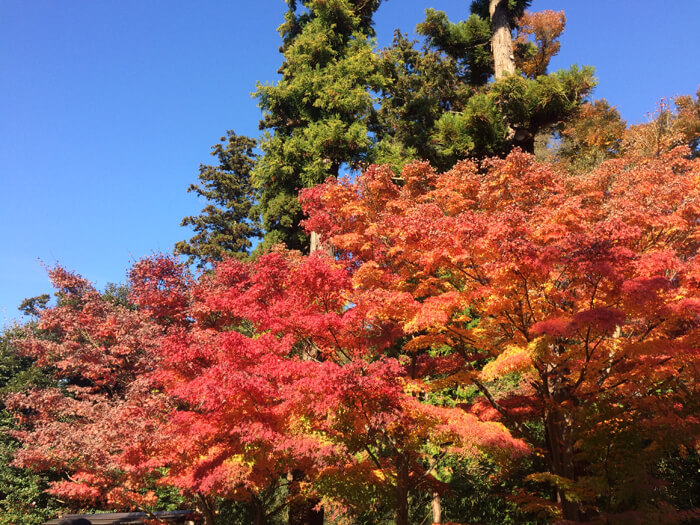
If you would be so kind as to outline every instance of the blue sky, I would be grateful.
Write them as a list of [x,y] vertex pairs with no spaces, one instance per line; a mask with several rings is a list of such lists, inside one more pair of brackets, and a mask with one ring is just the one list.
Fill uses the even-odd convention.
[[[196,180],[199,163],[210,162],[209,149],[227,129],[256,137],[260,112],[250,95],[257,82],[274,82],[280,64],[278,27],[285,9],[283,0],[261,0],[257,2],[134,0],[0,0],[0,232],[3,248],[0,257],[0,325],[8,324],[19,315],[16,308],[23,298],[51,291],[43,265],[63,264],[103,287],[107,282],[121,282],[130,263],[155,251],[169,252],[176,241],[191,237],[189,231],[179,226],[182,217],[197,213],[204,205],[185,189]],[[700,34],[695,26],[700,18],[700,1],[680,0],[660,7],[657,1],[615,2],[596,0],[559,2],[534,0],[532,10],[564,9],[568,18],[560,55],[552,61],[552,70],[576,63],[594,65],[600,82],[594,97],[608,99],[630,123],[642,122],[660,98],[695,92],[700,81]],[[388,45],[395,27],[411,34],[428,6],[446,11],[453,21],[467,17],[468,0],[390,0],[382,5],[375,19],[380,47]]]

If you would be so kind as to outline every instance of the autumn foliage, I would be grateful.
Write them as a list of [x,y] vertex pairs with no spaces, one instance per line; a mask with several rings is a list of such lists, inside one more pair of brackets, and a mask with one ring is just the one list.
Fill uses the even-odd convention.
[[[58,300],[48,309],[49,295],[27,299],[20,308],[32,318],[16,340],[3,335],[9,366],[0,358],[0,380],[30,370],[21,386],[3,398],[8,439],[0,443],[0,455],[15,457],[9,469],[48,473],[50,493],[75,509],[150,510],[183,504],[196,509],[206,524],[298,525],[443,522],[648,524],[700,522],[700,469],[700,100],[689,95],[663,102],[649,122],[629,127],[605,100],[587,100],[596,82],[591,66],[547,73],[567,20],[561,11],[527,12],[528,0],[475,0],[468,19],[456,23],[432,8],[417,29],[424,47],[397,30],[392,46],[376,52],[372,19],[382,0],[286,0],[278,83],[257,85],[263,135],[257,141],[231,132],[213,149],[219,165],[200,167],[200,185],[189,188],[209,202],[199,215],[183,219],[197,234],[175,248],[199,266],[197,276],[173,256],[153,255],[133,264],[123,296],[100,292],[85,279],[59,266],[48,271]],[[344,168],[364,172],[338,179]],[[7,485],[0,471],[0,503]]]
[[147,478],[153,473],[129,464],[129,455],[145,440],[150,441],[164,415],[172,408],[165,398],[152,392],[148,374],[155,365],[154,349],[160,333],[158,326],[142,313],[108,302],[86,280],[58,266],[49,273],[58,292],[59,305],[43,312],[36,331],[32,331],[20,343],[25,353],[36,358],[36,365],[48,368],[57,381],[56,386],[11,395],[5,403],[19,415],[26,428],[17,435],[27,444],[16,456],[15,465],[35,470],[55,469],[66,474],[65,480],[52,483],[51,491],[58,496],[85,504],[89,502],[115,507],[147,505],[154,502],[154,492],[148,488]]
[[32,337],[26,349],[41,358],[39,364],[57,366],[57,376],[66,379],[64,388],[33,392],[14,398],[14,409],[25,410],[34,430],[21,436],[28,444],[16,459],[21,466],[39,469],[54,466],[68,471],[71,477],[53,487],[55,494],[85,502],[138,506],[150,504],[153,493],[145,490],[148,474],[199,499],[200,505],[211,506],[214,497],[240,499],[258,508],[260,523],[266,518],[265,493],[293,469],[303,469],[314,483],[302,495],[322,499],[329,508],[348,513],[367,505],[366,495],[384,495],[407,513],[409,492],[441,485],[429,472],[427,443],[471,456],[478,450],[489,450],[505,459],[504,450],[515,456],[528,452],[525,444],[513,439],[500,423],[484,422],[458,408],[435,407],[419,401],[415,379],[440,367],[442,358],[416,360],[401,349],[402,329],[389,319],[377,318],[362,297],[354,295],[351,275],[343,265],[320,253],[310,257],[282,251],[266,255],[251,264],[227,260],[181,295],[186,278],[172,259],[155,257],[138,263],[131,272],[133,299],[141,308],[138,312],[110,305],[83,280],[60,269],[51,272],[57,287],[67,290],[60,306],[45,313],[39,328],[53,337]]
[[[687,159],[688,150],[679,148],[661,156],[634,161],[627,158],[609,161],[593,172],[577,177],[568,176],[517,151],[502,160],[463,162],[443,175],[421,162],[405,167],[398,182],[388,168],[372,167],[355,182],[332,181],[302,193],[309,216],[307,227],[321,233],[353,271],[354,288],[372,305],[372,317],[390,320],[402,328],[406,338],[403,350],[417,359],[442,350],[452,359],[436,374],[414,380],[424,390],[440,389],[450,382],[475,385],[483,395],[466,410],[485,421],[500,420],[546,458],[548,471],[531,474],[531,480],[551,485],[561,506],[522,493],[520,500],[527,508],[577,521],[604,512],[611,515],[645,507],[647,514],[668,521],[681,518],[662,505],[654,512],[649,466],[665,451],[698,445],[698,264],[698,163]],[[504,388],[501,381],[510,377],[515,386]]]
[[557,40],[563,32],[565,27],[566,18],[563,11],[555,12],[551,10],[536,12],[526,11],[518,21],[514,49],[516,56],[516,64],[527,77],[535,78],[546,73],[547,67],[552,57],[559,53],[561,43]]
[[[666,505],[652,468],[663,455],[698,448],[700,268],[697,262],[700,166],[682,147],[654,156],[621,156],[585,174],[572,175],[516,150],[504,159],[462,162],[442,175],[423,162],[408,164],[398,177],[389,167],[373,166],[355,180],[331,180],[301,193],[307,228],[317,232],[336,257],[320,251],[307,256],[279,248],[248,262],[226,259],[196,279],[171,258],[156,256],[137,263],[130,273],[132,307],[109,302],[81,278],[57,267],[50,274],[61,296],[57,306],[42,313],[38,331],[22,343],[25,351],[54,372],[58,386],[13,396],[8,402],[28,425],[16,463],[31,469],[59,468],[69,476],[51,489],[62,497],[129,507],[152,504],[156,486],[178,487],[215,523],[215,501],[236,499],[255,509],[255,523],[265,523],[283,508],[272,504],[271,495],[303,471],[303,479],[283,504],[304,497],[335,515],[352,515],[390,504],[398,524],[408,523],[411,495],[449,495],[450,487],[437,473],[446,457],[490,458],[505,476],[519,458],[542,458],[509,498],[537,517],[581,521],[639,515],[656,522],[676,522],[694,515]],[[474,389],[467,402],[437,402],[454,387]]]
[[371,492],[385,493],[407,508],[408,492],[433,479],[424,467],[427,443],[446,444],[471,455],[475,449],[510,450],[517,456],[527,450],[499,424],[481,421],[462,410],[434,407],[417,400],[414,379],[439,365],[440,358],[422,360],[420,373],[410,354],[401,350],[402,329],[393,321],[377,317],[364,299],[354,291],[351,273],[343,265],[320,253],[306,258],[292,252],[276,251],[248,264],[233,260],[225,261],[193,287],[187,325],[170,331],[158,350],[164,359],[155,377],[181,406],[169,423],[180,444],[164,452],[171,469],[166,479],[180,487],[222,497],[233,497],[262,504],[262,491],[293,469],[302,469],[315,484],[308,495],[323,499],[329,507],[350,509],[368,505],[361,495]]

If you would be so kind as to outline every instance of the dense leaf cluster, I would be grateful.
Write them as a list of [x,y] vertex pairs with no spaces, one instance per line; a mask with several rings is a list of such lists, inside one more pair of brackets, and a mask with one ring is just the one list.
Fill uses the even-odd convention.
[[551,499],[523,491],[514,499],[531,513],[578,522],[600,519],[623,520],[626,513],[637,513],[654,522],[675,523],[698,515],[670,508],[654,477],[656,467],[681,450],[695,450],[698,445],[698,304],[696,278],[698,259],[697,161],[689,161],[687,148],[678,148],[654,157],[628,156],[604,163],[594,171],[572,177],[519,152],[480,165],[464,161],[441,175],[422,162],[405,166],[398,186],[388,168],[371,168],[354,183],[332,181],[304,192],[303,199],[311,215],[306,225],[322,233],[354,270],[354,286],[373,296],[374,315],[398,322],[411,337],[408,347],[417,353],[441,350],[461,357],[454,369],[442,368],[443,377],[420,385],[431,392],[447,385],[474,385],[481,394],[466,409],[486,420],[500,420],[545,460],[540,472],[530,472],[525,479],[556,492],[556,507]]

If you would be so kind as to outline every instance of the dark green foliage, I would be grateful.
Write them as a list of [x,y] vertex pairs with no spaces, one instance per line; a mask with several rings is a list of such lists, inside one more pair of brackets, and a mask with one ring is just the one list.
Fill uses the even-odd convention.
[[696,450],[682,448],[682,453],[668,455],[660,461],[655,470],[655,474],[661,481],[660,491],[675,508],[682,510],[700,509],[700,453]]
[[[477,4],[470,18],[463,22],[451,23],[443,12],[427,9],[425,21],[418,25],[418,32],[426,37],[424,48],[417,50],[414,43],[398,32],[391,47],[382,53],[382,71],[389,80],[382,92],[376,132],[379,141],[375,156],[376,161],[399,164],[418,158],[427,160],[440,170],[450,169],[460,159],[507,154],[514,146],[533,153],[536,135],[573,116],[595,84],[592,67],[577,68],[531,79],[516,75],[486,84],[494,71],[490,48],[491,29],[487,12],[484,18]],[[528,2],[511,2],[511,14],[514,18],[521,15]]]
[[485,85],[493,72],[493,60],[490,49],[491,29],[488,17],[484,18],[472,14],[467,20],[454,23],[450,23],[445,12],[426,9],[426,20],[417,26],[417,32],[426,37],[427,48],[439,51],[457,62],[460,66],[459,77],[473,86]]
[[18,444],[14,439],[7,435],[7,431],[12,428],[12,417],[3,409],[0,413],[0,425],[4,433],[0,436],[0,525],[39,525],[63,511],[64,508],[61,503],[44,492],[47,487],[47,476],[32,473],[10,466],[13,456]]
[[[423,142],[423,156],[442,169],[447,169],[463,158],[503,155],[516,146],[532,153],[536,134],[572,116],[579,108],[582,100],[592,89],[595,84],[592,68],[587,67],[580,69],[574,66],[570,70],[558,72],[532,80],[517,75],[502,79],[468,98],[461,111],[445,111],[437,120],[432,113],[432,130],[422,129],[423,138],[430,132],[431,139]],[[417,147],[407,141],[406,147],[416,152]],[[410,134],[394,134],[399,138]]]
[[16,346],[16,341],[24,337],[25,330],[34,329],[32,324],[25,327],[12,327],[5,330],[0,336],[0,394],[4,395],[11,392],[25,391],[32,386],[48,386],[51,381],[50,377],[41,369],[33,366],[33,360],[20,354]]
[[200,185],[192,184],[187,190],[207,199],[210,203],[202,211],[200,215],[183,218],[182,226],[192,226],[197,234],[188,241],[177,242],[175,252],[189,256],[189,262],[195,261],[201,267],[212,261],[218,261],[229,255],[246,256],[252,246],[251,239],[261,236],[255,205],[256,194],[251,185],[251,174],[256,158],[254,151],[256,140],[228,131],[226,137],[222,137],[220,143],[212,147],[212,155],[218,159],[218,165],[201,165],[199,175]]
[[[485,85],[493,73],[493,58],[491,48],[491,34],[492,30],[489,11],[489,0],[476,0],[471,3],[470,10],[472,14],[466,20],[455,23],[450,22],[445,12],[427,9],[425,21],[417,26],[417,32],[426,37],[427,48],[436,50],[461,63],[463,71],[463,79],[475,86],[481,86]],[[530,0],[508,0],[509,25],[511,29],[515,29],[517,22],[531,2]]]
[[[260,491],[257,497],[249,501],[228,500],[218,499],[216,503],[219,522],[228,525],[249,525],[255,523],[265,523],[265,525],[284,525],[288,523],[287,517],[288,509],[286,502],[287,490],[281,485],[284,480],[280,480],[280,484],[275,484]],[[258,521],[263,515],[265,520]]]
[[450,457],[443,464],[438,475],[449,484],[449,490],[441,498],[444,521],[462,522],[467,516],[470,523],[478,523],[486,525],[534,525],[538,523],[547,523],[547,521],[538,521],[536,517],[523,514],[512,498],[518,491],[517,483],[520,483],[526,474],[525,470],[510,473],[506,476],[499,472],[484,457],[480,462],[456,457]]
[[290,1],[285,23],[280,28],[284,44],[281,49],[285,59],[279,71],[283,76],[276,85],[259,85],[256,95],[264,115],[259,127],[265,131],[260,144],[263,154],[254,169],[254,185],[260,189],[260,207],[265,235],[264,248],[283,241],[290,248],[307,249],[308,240],[298,225],[303,216],[297,198],[299,189],[323,182],[327,176],[337,176],[342,164],[356,170],[367,163],[373,142],[369,134],[369,121],[374,112],[374,99],[370,91],[379,89],[383,83],[371,39],[373,33],[371,18],[381,1],[308,0],[301,3],[305,9],[299,10],[296,2]]
[[41,295],[24,299],[18,308],[24,315],[25,315],[37,318],[40,313],[40,311],[46,308],[48,303],[50,300],[50,294],[41,294]]
[[111,304],[124,307],[132,310],[136,308],[134,304],[130,302],[128,298],[130,293],[130,289],[128,285],[111,283],[107,283],[103,292],[102,293],[102,297]]
[[454,165],[460,159],[476,156],[488,156],[500,153],[504,150],[508,136],[508,128],[504,116],[494,102],[493,94],[477,94],[471,98],[463,111],[458,113],[446,113],[438,120],[433,134],[434,140],[434,146],[441,165],[446,167]]
[[[483,156],[500,151],[505,140],[506,129],[498,129],[502,120],[495,107],[484,107],[483,100],[472,100],[472,108],[467,115],[462,115],[472,99],[486,84],[493,71],[493,61],[490,49],[491,28],[489,20],[473,15],[463,22],[451,23],[444,12],[427,9],[425,21],[417,26],[417,31],[426,38],[422,50],[416,49],[416,43],[397,31],[392,46],[382,52],[382,71],[389,81],[382,91],[376,134],[379,139],[375,160],[380,163],[388,162],[400,165],[412,159],[425,159],[440,170],[449,169],[459,159],[469,156]],[[481,135],[485,128],[487,135]]]
[[495,105],[500,109],[509,125],[518,130],[523,129],[532,132],[558,121],[570,118],[579,107],[581,99],[589,94],[595,84],[593,76],[593,68],[573,66],[570,70],[561,70],[549,75],[543,75],[532,81],[519,76],[512,76],[496,82],[492,89]]
[[[426,38],[422,49],[397,30],[393,45],[379,53],[374,51],[372,18],[382,0],[288,0],[285,20],[279,29],[282,39],[281,79],[275,85],[259,85],[256,94],[263,113],[258,157],[253,151],[253,140],[230,133],[227,141],[213,147],[220,166],[201,166],[200,183],[189,188],[211,202],[198,216],[184,218],[183,225],[193,226],[197,235],[176,245],[176,250],[201,266],[229,255],[245,256],[250,253],[251,239],[264,235],[259,251],[280,243],[306,252],[309,238],[299,225],[303,217],[297,197],[299,190],[338,175],[342,168],[359,171],[371,163],[389,163],[397,169],[410,160],[424,159],[440,170],[450,169],[459,159],[505,154],[515,146],[533,152],[535,135],[572,116],[594,84],[591,69],[574,69],[530,80],[517,76],[488,85],[494,69],[490,46],[491,30],[487,1],[474,2],[469,19],[452,24],[444,13],[429,8],[417,31]],[[529,3],[525,0],[509,0],[508,7],[513,27]]]
[[457,61],[428,48],[421,51],[415,48],[415,43],[397,30],[392,46],[381,53],[381,70],[387,81],[381,95],[381,104],[378,110],[377,121],[373,129],[380,140],[374,154],[374,162],[400,165],[414,159],[427,159],[434,165],[438,165],[439,159],[431,142],[431,134],[438,119],[445,113],[462,109],[474,91],[463,79],[466,74]]
[[356,27],[364,33],[374,37],[373,16],[383,0],[349,0],[344,2],[321,0],[285,0],[288,8],[284,23],[278,28],[283,38],[284,44],[280,51],[284,52],[288,44],[296,37],[307,22],[320,14],[335,24],[339,31],[346,31],[352,27]]

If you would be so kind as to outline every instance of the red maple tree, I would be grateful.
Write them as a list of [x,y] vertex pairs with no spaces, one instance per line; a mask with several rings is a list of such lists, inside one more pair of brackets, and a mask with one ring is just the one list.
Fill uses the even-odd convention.
[[410,492],[441,490],[441,485],[434,477],[435,449],[473,455],[478,450],[491,450],[497,455],[507,448],[516,456],[528,450],[499,423],[483,422],[459,408],[438,407],[422,402],[416,380],[445,366],[441,356],[417,356],[406,345],[405,333],[394,318],[378,316],[374,299],[354,287],[352,271],[325,254],[304,255],[278,250],[249,263],[227,260],[194,283],[171,258],[153,257],[137,263],[130,273],[131,297],[138,310],[109,303],[84,280],[59,268],[51,272],[61,297],[58,307],[44,311],[39,326],[41,335],[31,336],[24,345],[40,366],[53,366],[60,386],[16,396],[10,404],[31,422],[32,430],[21,435],[26,444],[16,460],[19,465],[38,469],[55,467],[71,476],[53,487],[54,492],[71,499],[117,507],[152,504],[155,495],[145,489],[154,478],[196,498],[209,524],[216,522],[215,498],[238,499],[253,506],[256,523],[263,523],[284,506],[270,508],[268,498],[292,471],[304,471],[305,480],[289,498],[312,498],[330,510],[353,512],[367,509],[369,500],[396,507],[397,523],[407,523]]
[[180,487],[197,487],[201,492],[250,500],[258,507],[260,524],[266,515],[260,493],[292,470],[304,471],[307,482],[302,496],[320,499],[324,506],[354,510],[368,507],[368,493],[395,503],[398,523],[408,523],[408,497],[411,490],[428,490],[437,483],[427,467],[427,444],[432,443],[463,453],[473,453],[477,448],[501,451],[508,446],[515,455],[526,450],[523,444],[511,438],[502,425],[482,421],[458,408],[435,407],[418,400],[414,380],[440,366],[441,357],[419,363],[404,350],[404,333],[396,321],[377,317],[362,293],[358,294],[348,268],[322,253],[304,257],[295,252],[275,251],[249,264],[233,260],[222,262],[193,288],[188,316],[192,321],[188,327],[171,332],[161,346],[162,364],[157,375],[169,395],[184,404],[172,419],[179,446],[171,447],[169,480]]

